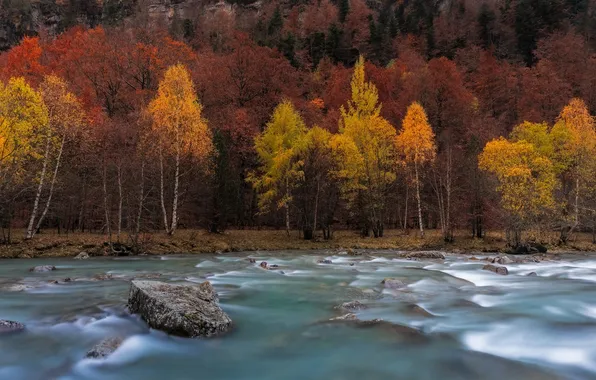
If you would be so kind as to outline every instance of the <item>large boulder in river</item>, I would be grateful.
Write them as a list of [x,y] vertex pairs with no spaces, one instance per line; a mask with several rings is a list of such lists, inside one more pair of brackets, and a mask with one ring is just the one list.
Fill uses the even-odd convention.
[[86,354],[86,358],[90,358],[101,359],[105,358],[114,352],[123,342],[123,338],[119,337],[109,338],[105,339],[95,346]]
[[198,286],[192,285],[177,285],[156,281],[132,281],[129,296],[128,305],[130,312],[139,314],[150,327],[163,331],[169,334],[186,337],[210,337],[231,329],[232,322],[228,315],[217,304],[217,294],[209,282],[204,282]]
[[88,253],[83,251],[84,252],[80,252],[76,257],[75,255],[74,259],[81,260],[85,260],[90,258],[89,254]]
[[40,266],[36,266],[29,269],[30,272],[42,273],[43,272],[48,272],[56,270],[56,267],[52,265],[44,265]]
[[17,332],[21,331],[25,329],[25,325],[21,323],[13,321],[5,320],[1,320],[0,318],[0,334],[15,332]]
[[507,268],[503,266],[500,266],[489,264],[485,265],[484,265],[482,269],[485,270],[493,272],[497,274],[503,275],[507,275],[508,274],[508,270]]

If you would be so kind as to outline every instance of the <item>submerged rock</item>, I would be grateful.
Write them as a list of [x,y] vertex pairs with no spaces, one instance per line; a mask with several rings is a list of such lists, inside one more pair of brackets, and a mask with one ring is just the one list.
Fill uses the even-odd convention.
[[89,254],[88,253],[83,251],[84,252],[80,252],[76,257],[75,255],[74,259],[79,260],[85,260],[90,258]]
[[531,272],[526,275],[526,276],[533,277],[537,276],[537,273],[535,272]]
[[29,269],[30,272],[34,272],[39,273],[48,272],[56,270],[56,267],[53,265],[44,265],[40,266],[36,266]]
[[123,338],[119,337],[113,337],[105,339],[95,346],[89,351],[87,352],[86,357],[87,358],[104,359],[118,349],[124,340]]
[[508,270],[506,267],[489,264],[485,265],[484,265],[482,269],[485,270],[493,272],[500,275],[506,275],[508,274]]
[[443,253],[435,251],[420,251],[418,252],[410,252],[405,254],[404,257],[411,259],[415,258],[420,259],[445,259],[445,257]]
[[1,320],[0,318],[0,334],[16,332],[19,332],[25,329],[25,325],[19,322],[6,320]]
[[367,306],[356,300],[355,301],[345,302],[340,305],[335,307],[336,309],[351,310],[362,310],[367,309]]
[[385,288],[392,289],[401,289],[407,287],[407,284],[400,280],[391,278],[385,278],[381,283],[383,284]]
[[100,281],[108,280],[112,280],[113,278],[112,274],[108,273],[104,273],[100,274],[97,274],[93,276],[93,280]]
[[408,304],[406,308],[408,312],[414,315],[425,317],[434,317],[434,315],[422,307],[416,304]]
[[337,317],[330,318],[329,321],[353,321],[358,320],[358,319],[356,315],[352,313],[348,313]]
[[154,281],[132,281],[129,295],[128,308],[133,313],[139,314],[146,323],[151,327],[173,335],[188,337],[209,337],[225,332],[231,328],[232,322],[228,315],[217,304],[218,296],[209,282],[204,282],[198,286],[190,285],[177,285]]
[[323,260],[318,260],[317,263],[322,264],[332,264],[332,261],[328,259],[321,259]]

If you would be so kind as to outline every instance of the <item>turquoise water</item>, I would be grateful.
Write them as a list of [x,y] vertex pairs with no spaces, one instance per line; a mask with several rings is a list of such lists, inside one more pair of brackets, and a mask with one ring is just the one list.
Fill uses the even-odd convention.
[[[482,262],[472,261],[463,256],[450,256],[444,261],[412,261],[395,258],[391,253],[370,251],[359,257],[338,256],[327,252],[299,252],[251,253],[258,263],[250,264],[246,255],[138,257],[83,260],[61,259],[0,261],[0,318],[26,322],[27,332],[0,336],[0,379],[263,379],[323,379],[327,380],[398,379],[596,379],[596,259],[571,257],[552,262],[508,265],[510,276],[501,276],[481,270]],[[221,305],[236,324],[232,333],[215,339],[199,340],[176,338],[149,329],[137,318],[124,313],[130,279],[158,277],[163,281],[183,283],[204,281],[207,276],[219,293]],[[369,307],[355,312],[360,320],[381,319],[388,322],[368,325],[327,321],[342,314],[335,306],[356,299]],[[84,359],[86,351],[110,335],[127,337],[122,346],[106,360]],[[401,290],[383,289],[380,283],[384,277],[397,277],[409,285]],[[48,273],[29,273],[28,267],[53,263],[59,270]],[[267,272],[257,266],[263,260],[281,267]],[[94,281],[94,275],[111,273],[113,280]],[[69,283],[51,284],[49,280],[74,279]],[[332,260],[333,264],[317,264],[323,257]],[[534,270],[539,276],[525,276]]]

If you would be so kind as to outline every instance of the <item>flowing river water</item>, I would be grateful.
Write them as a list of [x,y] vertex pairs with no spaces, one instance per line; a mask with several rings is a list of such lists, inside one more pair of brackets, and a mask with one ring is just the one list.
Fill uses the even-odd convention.
[[[323,379],[328,380],[403,379],[596,379],[596,257],[564,256],[558,261],[508,265],[510,275],[502,276],[481,269],[484,262],[469,260],[469,256],[449,256],[444,260],[409,261],[388,252],[369,251],[355,257],[322,251],[306,254],[302,252],[252,252],[258,264],[250,263],[244,254],[114,258],[26,260],[0,261],[0,319],[16,320],[28,325],[24,332],[0,336],[0,379],[111,379],[209,379]],[[181,283],[211,281],[220,296],[220,304],[234,321],[233,332],[214,339],[182,339],[149,329],[137,318],[126,314],[125,309],[130,279],[158,277],[162,281]],[[126,337],[124,343],[106,360],[85,359],[85,353],[102,339],[114,336]],[[347,313],[333,307],[356,299],[368,307],[354,312],[361,321],[383,319],[383,323],[332,322],[328,319]],[[409,285],[403,290],[384,289],[380,283],[386,277],[398,278]],[[47,273],[29,273],[29,266],[53,263],[58,270]],[[260,269],[259,261],[280,265],[276,270]],[[96,281],[94,275],[109,273],[113,279]],[[55,284],[48,282],[68,277],[74,281]],[[331,264],[317,263],[322,259],[331,260]]]

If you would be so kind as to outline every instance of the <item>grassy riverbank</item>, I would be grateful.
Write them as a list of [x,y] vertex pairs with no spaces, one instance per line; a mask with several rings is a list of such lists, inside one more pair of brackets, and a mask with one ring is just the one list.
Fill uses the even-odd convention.
[[[299,238],[297,231],[293,231],[289,237],[284,230],[231,230],[221,234],[211,234],[201,230],[180,230],[172,237],[160,232],[144,234],[137,245],[142,253],[154,254],[201,253],[267,250],[301,250],[350,248],[357,249],[435,250],[443,250],[457,253],[474,252],[503,252],[507,249],[503,235],[499,232],[491,232],[483,239],[470,238],[468,231],[460,231],[456,234],[454,243],[444,243],[439,230],[428,230],[424,239],[420,239],[415,231],[405,233],[400,230],[387,230],[383,238],[363,238],[355,231],[336,231],[332,240],[327,241],[323,240],[307,241]],[[21,231],[15,231],[12,245],[0,245],[0,258],[21,258],[44,257],[73,256],[83,251],[93,255],[106,255],[110,253],[105,235],[88,233],[60,234],[52,232],[45,232],[28,241],[21,238]],[[577,234],[574,241],[565,246],[548,245],[550,252],[595,251],[596,247],[591,241],[591,234]],[[128,234],[122,234],[119,241],[126,246],[134,246]],[[554,234],[552,241],[556,241]]]

